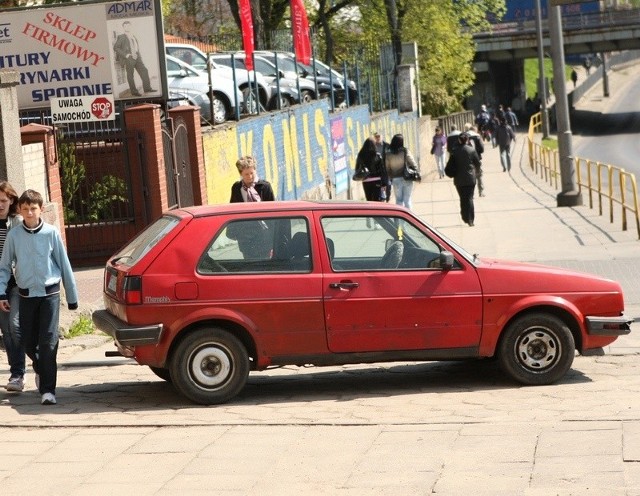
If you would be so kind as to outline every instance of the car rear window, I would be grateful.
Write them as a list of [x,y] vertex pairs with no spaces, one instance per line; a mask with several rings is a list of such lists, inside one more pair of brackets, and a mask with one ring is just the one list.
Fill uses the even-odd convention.
[[115,255],[113,259],[132,266],[142,259],[146,253],[178,225],[179,219],[172,216],[163,216],[156,221],[134,238],[121,250]]

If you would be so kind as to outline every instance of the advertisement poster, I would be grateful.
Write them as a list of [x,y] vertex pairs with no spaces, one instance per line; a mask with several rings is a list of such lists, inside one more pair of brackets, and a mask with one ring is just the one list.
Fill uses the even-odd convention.
[[330,118],[331,138],[331,145],[333,162],[335,174],[335,192],[338,195],[348,190],[349,186],[350,169],[348,166],[345,147],[345,135],[344,122],[341,114]]
[[126,99],[162,97],[163,90],[159,47],[156,16],[161,15],[154,0],[141,0],[132,2],[86,3],[61,4],[3,11],[0,30],[0,70],[13,70],[19,73],[21,83],[17,86],[19,109],[49,108],[51,99],[88,96],[111,95],[117,100]]

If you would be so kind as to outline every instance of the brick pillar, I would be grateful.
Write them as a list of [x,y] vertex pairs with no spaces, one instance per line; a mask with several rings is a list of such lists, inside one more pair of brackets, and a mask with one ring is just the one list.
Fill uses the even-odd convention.
[[187,127],[189,144],[188,143],[193,191],[194,205],[203,205],[208,204],[204,158],[199,110],[195,107],[191,106],[180,106],[169,110],[169,116],[177,120],[181,118]]
[[[43,147],[47,189],[47,191],[39,191],[44,197],[46,203],[43,208],[43,217],[47,222],[56,226],[59,230],[61,234],[63,242],[66,244],[62,191],[57,150],[57,143],[54,128],[49,126],[37,124],[29,124],[20,128],[22,145],[26,145],[36,143],[42,143]],[[24,190],[30,187],[29,183],[29,177],[27,177]],[[19,195],[21,190],[17,189]]]
[[[143,104],[129,107],[125,110],[124,115],[127,130],[143,133],[144,145],[142,160],[147,172],[147,179],[149,210],[151,218],[147,221],[152,222],[161,216],[163,212],[169,208],[168,201],[166,177],[160,114],[160,106],[156,104]],[[138,146],[135,142],[128,146]]]

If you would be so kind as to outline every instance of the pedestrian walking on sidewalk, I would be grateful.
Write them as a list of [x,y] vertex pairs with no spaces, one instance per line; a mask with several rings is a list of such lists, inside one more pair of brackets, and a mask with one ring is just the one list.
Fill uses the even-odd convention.
[[516,139],[514,131],[506,122],[506,120],[502,119],[496,131],[496,142],[499,147],[501,164],[504,172],[510,172],[511,166],[511,145]]
[[355,170],[367,170],[367,175],[362,181],[365,197],[367,201],[386,201],[386,189],[388,181],[386,170],[382,157],[377,151],[374,138],[367,138],[357,155]]
[[447,144],[447,138],[440,127],[436,127],[434,136],[432,137],[432,141],[431,154],[434,155],[439,176],[439,178],[444,178],[445,156]]
[[[383,138],[380,132],[374,132],[373,136],[376,147],[376,151],[379,153],[382,158],[384,165],[384,160],[387,149],[388,151],[389,144]],[[391,182],[388,176],[386,178],[385,196],[386,196],[385,202],[389,202],[391,195]]]
[[0,261],[0,309],[8,313],[12,309],[7,293],[8,283],[15,270],[15,276],[19,294],[20,330],[26,353],[32,361],[36,377],[36,383],[41,395],[41,405],[56,405],[57,357],[59,337],[60,288],[63,283],[69,310],[78,309],[78,295],[73,272],[59,231],[55,226],[45,223],[41,218],[43,202],[41,193],[28,189],[18,199],[19,211],[23,218],[23,223],[10,231],[7,236]]
[[[2,332],[2,338],[4,342],[10,371],[10,377],[5,387],[8,392],[20,392],[24,389],[25,361],[25,353],[20,333],[19,320],[19,302],[20,298],[14,275],[12,273],[7,284],[6,297],[11,305],[9,312],[0,310],[0,328]],[[18,196],[14,188],[6,181],[0,181],[0,254],[1,256],[8,233],[11,229],[21,226],[22,217],[17,214],[18,206]]]
[[459,137],[460,145],[449,158],[445,171],[446,175],[453,178],[460,200],[460,211],[462,220],[470,226],[474,226],[475,214],[473,199],[476,182],[476,168],[480,166],[480,159],[475,149],[468,144],[469,137],[467,133],[462,133]]
[[411,198],[413,189],[414,181],[405,179],[404,175],[406,167],[412,170],[418,170],[418,167],[412,155],[404,145],[404,139],[402,134],[397,134],[393,136],[388,149],[385,155],[385,164],[388,175],[391,179],[394,194],[397,205],[402,205],[411,210]]
[[469,137],[468,142],[476,151],[480,160],[480,165],[476,166],[476,179],[479,195],[480,197],[484,197],[483,171],[482,168],[482,156],[484,152],[484,146],[482,138],[477,132],[475,127],[470,124],[472,123],[465,123],[465,131]]

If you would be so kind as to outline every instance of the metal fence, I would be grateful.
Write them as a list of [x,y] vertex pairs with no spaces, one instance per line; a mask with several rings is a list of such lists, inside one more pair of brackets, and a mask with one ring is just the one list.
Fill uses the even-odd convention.
[[[341,63],[324,62],[333,70],[337,72],[346,89],[350,84],[353,89],[344,101],[336,102],[331,94],[327,95],[332,103],[332,109],[346,106],[367,104],[371,112],[377,112],[397,108],[398,100],[397,96],[398,92],[394,61],[390,43],[366,43],[362,42],[349,45],[343,50],[351,55]],[[225,34],[202,37],[186,37],[188,41],[198,47],[213,46],[220,52],[242,52],[243,48],[241,34]],[[265,50],[277,52],[293,52],[293,40],[290,30],[276,30],[271,33],[271,44]],[[322,57],[319,39],[316,31],[312,29],[311,38],[314,57],[321,61]]]
[[[614,222],[616,208],[620,209],[621,224],[623,230],[628,230],[628,214],[635,218],[636,230],[640,240],[640,214],[638,200],[638,190],[635,175],[615,166],[582,158],[574,157],[579,191],[588,194],[589,207],[593,209],[597,205],[599,215],[603,215],[606,207],[608,210],[610,223]],[[561,182],[559,152],[543,146],[535,139],[542,128],[542,113],[536,113],[531,118],[528,131],[529,161],[532,170],[557,190]]]

